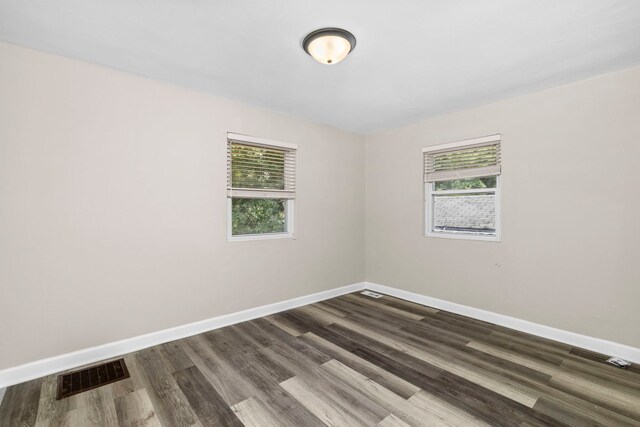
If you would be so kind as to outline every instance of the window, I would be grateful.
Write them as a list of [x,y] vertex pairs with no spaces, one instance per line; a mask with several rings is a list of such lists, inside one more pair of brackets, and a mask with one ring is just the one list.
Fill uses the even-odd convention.
[[500,134],[485,137],[424,148],[425,228],[427,236],[445,237],[500,241],[500,206],[501,138]]
[[228,240],[244,240],[286,237],[293,237],[296,157],[297,145],[282,143],[254,137],[227,133],[227,168]]

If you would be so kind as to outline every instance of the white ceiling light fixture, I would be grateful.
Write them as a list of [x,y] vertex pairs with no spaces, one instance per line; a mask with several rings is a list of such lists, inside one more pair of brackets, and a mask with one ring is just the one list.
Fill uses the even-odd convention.
[[303,43],[303,47],[306,52],[317,61],[323,64],[332,65],[339,63],[355,48],[356,40],[353,34],[343,29],[337,28],[324,28],[312,32],[305,37]]

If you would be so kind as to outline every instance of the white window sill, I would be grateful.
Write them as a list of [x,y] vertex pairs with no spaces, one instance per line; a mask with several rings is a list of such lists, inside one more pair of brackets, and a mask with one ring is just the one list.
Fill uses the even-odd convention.
[[501,242],[500,237],[487,235],[465,234],[446,233],[440,232],[427,232],[424,237],[432,237],[449,239],[470,240],[484,241],[497,242]]
[[295,239],[294,235],[290,233],[267,233],[263,234],[243,235],[227,236],[227,242],[247,241],[260,240],[283,239]]

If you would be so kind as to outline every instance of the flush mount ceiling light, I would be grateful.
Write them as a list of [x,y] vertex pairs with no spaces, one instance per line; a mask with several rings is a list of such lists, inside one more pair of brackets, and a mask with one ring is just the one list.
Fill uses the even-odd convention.
[[317,61],[323,64],[333,65],[341,61],[355,48],[356,40],[353,34],[345,30],[337,28],[324,28],[312,32],[306,36],[303,42],[303,47],[305,51]]

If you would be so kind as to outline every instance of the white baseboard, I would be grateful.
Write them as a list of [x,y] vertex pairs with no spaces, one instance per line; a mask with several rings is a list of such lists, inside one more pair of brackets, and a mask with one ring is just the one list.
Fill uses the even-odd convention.
[[504,315],[451,302],[391,287],[365,281],[365,287],[370,290],[446,311],[503,326],[519,331],[567,344],[607,355],[620,357],[635,363],[640,363],[640,349],[622,344],[559,329]]
[[614,355],[636,363],[640,363],[640,349],[617,343],[546,326],[500,314],[370,282],[362,282],[346,286],[213,318],[85,349],[25,364],[0,371],[0,389],[11,385],[115,357],[135,351],[227,326],[313,303],[360,290],[367,289],[439,309],[481,320],[600,353],[608,355]]
[[89,348],[36,361],[6,369],[0,371],[0,389],[11,385],[107,359],[119,356],[135,351],[238,323],[254,319],[338,296],[363,289],[365,283],[357,283],[342,287],[237,312],[147,334]]

